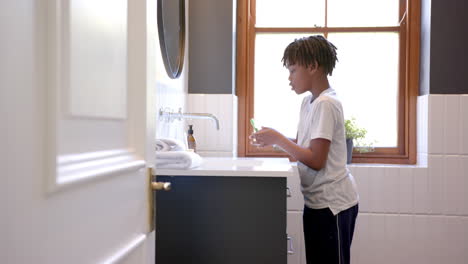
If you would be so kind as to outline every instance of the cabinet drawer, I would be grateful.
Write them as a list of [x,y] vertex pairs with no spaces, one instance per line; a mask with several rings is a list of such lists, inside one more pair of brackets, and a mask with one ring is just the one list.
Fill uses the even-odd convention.
[[287,210],[300,211],[302,211],[304,207],[304,201],[303,196],[301,192],[300,185],[300,178],[297,170],[297,166],[293,166],[294,171],[294,175],[287,177],[287,186],[288,190],[287,191],[290,196],[287,199]]
[[[287,214],[287,235],[291,238],[293,254],[288,254],[288,264],[295,264],[306,263],[305,260],[304,237],[303,238],[302,212],[293,212],[289,211]],[[288,249],[290,246],[288,244]]]

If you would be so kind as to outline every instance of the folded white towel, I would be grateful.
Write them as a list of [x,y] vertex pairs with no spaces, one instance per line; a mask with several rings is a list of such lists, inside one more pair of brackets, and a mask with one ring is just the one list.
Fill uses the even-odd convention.
[[160,168],[161,169],[187,169],[197,167],[202,163],[202,159],[197,153],[185,151],[167,151],[165,152],[156,152],[156,169]]
[[165,142],[161,140],[156,140],[156,151],[168,151],[170,150],[170,146]]
[[156,151],[177,151],[186,150],[186,148],[184,144],[180,141],[175,139],[166,138],[162,138],[160,139],[156,139]]

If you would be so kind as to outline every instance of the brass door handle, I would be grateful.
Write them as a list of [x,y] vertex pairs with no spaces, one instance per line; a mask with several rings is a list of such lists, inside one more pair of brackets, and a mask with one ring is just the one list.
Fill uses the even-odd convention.
[[156,190],[156,191],[160,190],[169,191],[171,190],[171,183],[169,182],[151,182],[151,186],[152,190]]
[[154,167],[147,167],[147,184],[149,190],[147,191],[148,199],[148,214],[149,220],[148,233],[154,232],[155,228],[155,196],[154,191],[162,190],[167,191],[171,190],[171,183],[169,182],[156,182],[152,181],[155,180],[156,176],[155,174]]

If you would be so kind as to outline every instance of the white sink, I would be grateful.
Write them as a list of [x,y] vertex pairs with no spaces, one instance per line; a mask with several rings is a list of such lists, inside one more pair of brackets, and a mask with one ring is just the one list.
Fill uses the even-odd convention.
[[264,160],[257,159],[241,158],[204,158],[204,161],[202,166],[205,168],[221,168],[242,167],[256,167],[260,166],[264,164]]
[[217,157],[204,157],[201,165],[195,168],[184,170],[156,170],[156,175],[183,175],[206,176],[254,176],[263,177],[288,176],[294,173],[293,167],[287,158],[239,158]]

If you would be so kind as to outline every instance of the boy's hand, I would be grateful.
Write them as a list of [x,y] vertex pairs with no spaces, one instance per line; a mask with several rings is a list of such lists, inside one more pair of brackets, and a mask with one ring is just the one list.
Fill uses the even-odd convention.
[[264,147],[272,145],[277,144],[283,136],[282,134],[275,130],[271,128],[266,127],[262,127],[260,131],[254,133],[249,136],[250,141],[250,145],[251,144],[258,147]]

